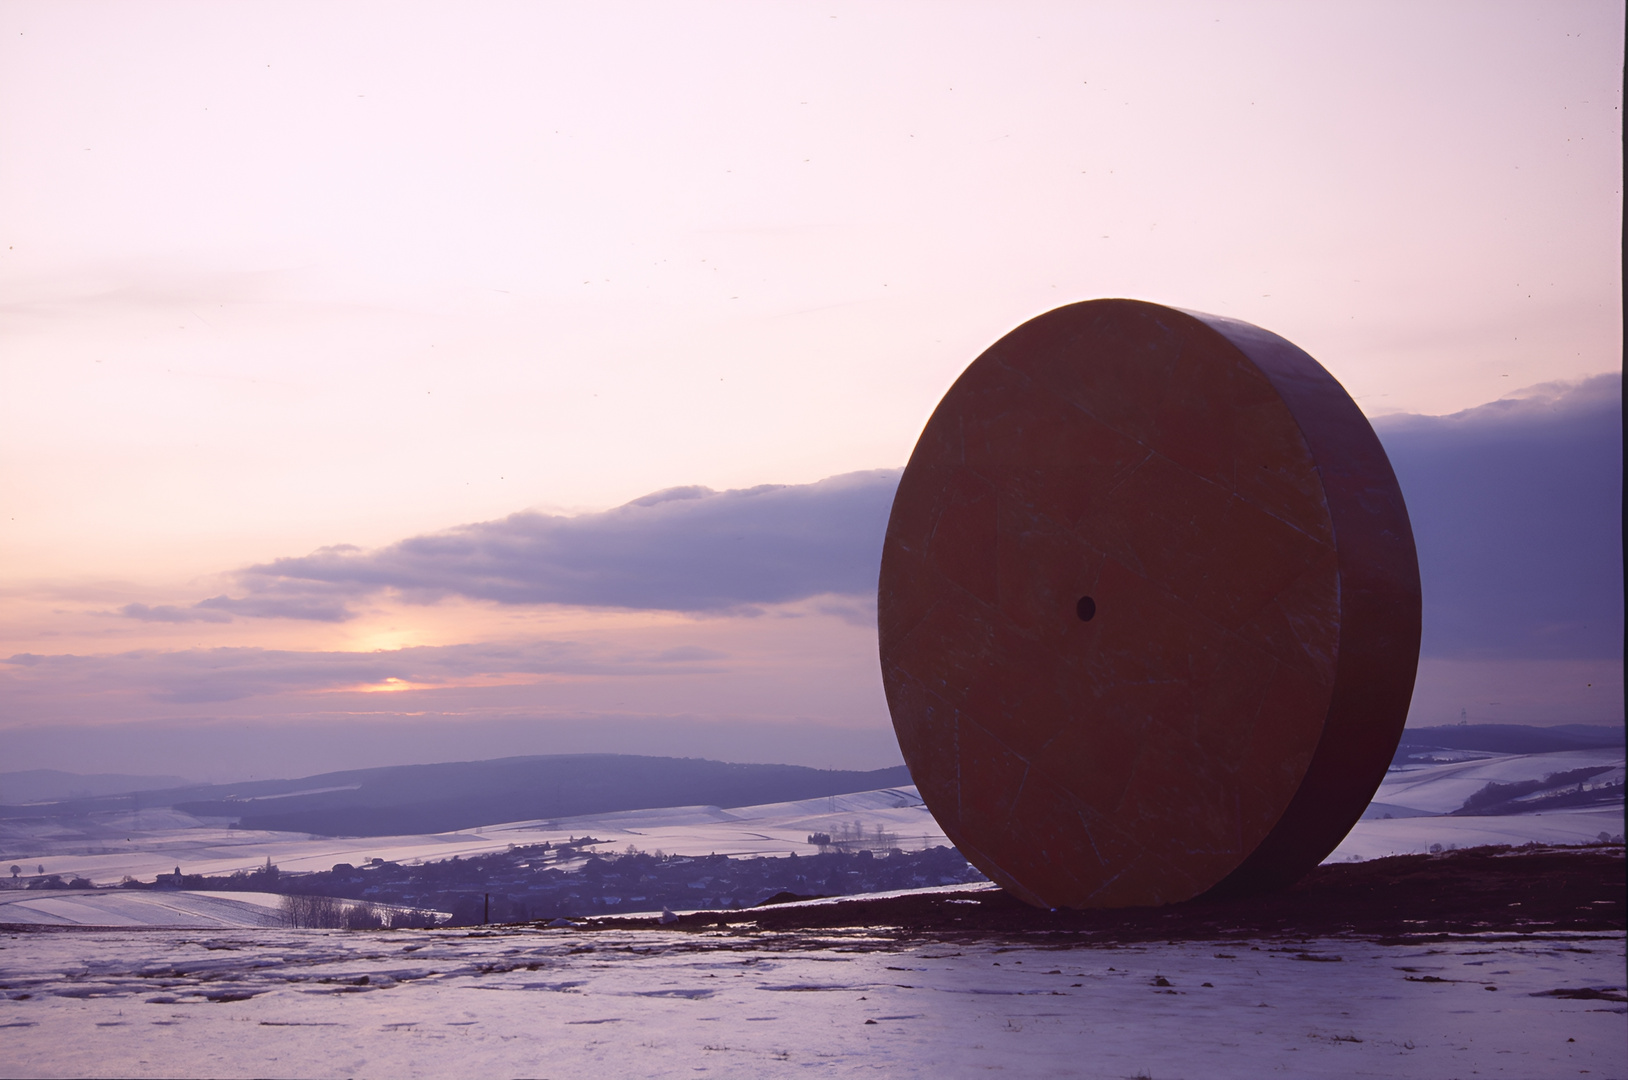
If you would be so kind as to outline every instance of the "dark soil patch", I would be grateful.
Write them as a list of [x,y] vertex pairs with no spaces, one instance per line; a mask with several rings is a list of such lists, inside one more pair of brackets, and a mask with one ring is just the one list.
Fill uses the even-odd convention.
[[[1289,890],[1223,898],[1202,897],[1184,903],[1154,908],[1049,911],[1031,907],[1001,891],[919,893],[906,896],[684,915],[664,929],[705,929],[720,926],[752,926],[765,931],[799,931],[865,927],[892,928],[911,936],[1061,934],[1113,942],[1203,940],[1238,938],[1354,936],[1385,940],[1468,933],[1623,932],[1628,891],[1622,845],[1593,845],[1579,848],[1487,847],[1429,855],[1413,855],[1318,867]],[[653,919],[591,919],[588,928],[658,927]]]

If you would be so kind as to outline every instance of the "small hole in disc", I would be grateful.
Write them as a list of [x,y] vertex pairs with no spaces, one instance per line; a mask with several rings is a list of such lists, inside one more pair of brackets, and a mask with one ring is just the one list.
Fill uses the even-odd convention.
[[1079,599],[1076,606],[1077,615],[1081,621],[1090,621],[1096,613],[1096,604],[1092,597],[1084,596]]

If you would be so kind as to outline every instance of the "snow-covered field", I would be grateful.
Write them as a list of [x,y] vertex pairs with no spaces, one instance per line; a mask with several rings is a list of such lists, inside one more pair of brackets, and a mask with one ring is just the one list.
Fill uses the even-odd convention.
[[257,892],[153,891],[73,891],[0,892],[0,924],[117,927],[156,926],[218,929],[233,928],[278,927],[284,925],[281,894]]
[[914,849],[948,842],[912,787],[725,810],[714,807],[678,807],[503,824],[426,836],[331,838],[210,827],[172,810],[123,814],[101,822],[0,822],[0,862],[17,862],[30,873],[80,875],[98,884],[115,884],[127,875],[148,881],[179,866],[188,874],[229,874],[262,866],[268,857],[284,872],[327,870],[337,863],[361,864],[375,857],[394,862],[447,858],[590,835],[607,842],[603,850],[624,850],[630,843],[642,850],[689,854],[767,855],[810,854],[819,851],[806,837],[818,832],[836,835],[859,824],[869,836],[879,828],[897,837],[899,846]]
[[1625,753],[1622,748],[1517,755],[1458,752],[1441,755],[1461,759],[1438,764],[1405,766],[1391,769],[1362,818],[1326,862],[1350,861],[1429,851],[1437,845],[1444,849],[1496,844],[1579,844],[1624,835],[1623,802],[1608,807],[1487,816],[1447,816],[1487,784],[1540,780],[1553,774],[1603,766],[1606,770],[1589,779],[1590,785],[1623,781]]
[[[238,929],[282,927],[291,925],[284,895],[264,892],[209,891],[43,890],[0,893],[0,924],[33,926],[194,928],[199,929]],[[451,913],[371,904],[353,900],[334,900],[343,908],[359,907],[394,917],[398,911],[429,915],[444,922]]]
[[[252,893],[0,890],[0,921],[40,928],[0,935],[0,1076],[377,1076],[596,1075],[770,1077],[820,1070],[900,1076],[1253,1077],[1269,1072],[1303,1077],[1628,1076],[1623,934],[1483,935],[1394,946],[1350,939],[1049,947],[1027,939],[902,942],[881,931],[810,933],[538,930],[333,931],[281,929],[279,896]],[[809,853],[808,834],[884,830],[909,847],[946,842],[912,788],[731,810],[691,807],[517,823],[432,836],[348,840],[211,828],[172,812],[29,827],[9,822],[3,861],[104,882],[171,871],[218,874],[274,862],[286,871],[326,869],[336,862],[443,858],[591,834],[613,849],[751,855]],[[1582,767],[1623,766],[1621,750],[1542,755],[1453,755],[1457,760],[1393,770],[1371,809],[1331,860],[1488,843],[1582,842],[1623,831],[1622,807],[1483,817],[1442,817],[1487,783],[1536,779]],[[47,926],[132,927],[62,933]]]
[[[506,824],[426,836],[334,838],[211,827],[174,810],[146,811],[91,821],[9,821],[0,824],[1,863],[20,865],[25,872],[84,877],[97,884],[114,884],[127,875],[148,881],[179,866],[188,874],[221,875],[262,866],[268,858],[286,872],[326,870],[339,863],[428,861],[590,835],[605,842],[601,850],[662,850],[672,853],[782,856],[814,853],[809,835],[884,831],[908,849],[948,843],[913,786],[745,808],[680,807]],[[1458,760],[1392,769],[1367,813],[1328,860],[1347,861],[1486,844],[1576,844],[1624,834],[1623,806],[1491,816],[1444,816],[1489,782],[1510,783],[1588,767],[1605,767],[1591,782],[1622,778],[1624,754],[1621,748],[1526,755],[1450,754]],[[0,892],[0,921],[69,925],[264,926],[265,912],[242,894],[222,894],[219,900],[184,901],[179,893]]]
[[1425,765],[1406,765],[1391,768],[1372,801],[1367,817],[1386,812],[1434,814],[1448,814],[1464,805],[1466,800],[1490,782],[1504,783],[1541,779],[1549,775],[1593,767],[1607,770],[1589,778],[1589,784],[1621,783],[1624,777],[1625,749],[1614,748],[1514,755],[1461,751],[1442,753],[1440,757],[1460,759]]
[[1552,990],[1621,988],[1625,955],[1621,935],[1561,935],[1392,946],[1349,940],[1051,948],[1014,942],[902,943],[870,931],[836,935],[507,930],[372,932],[303,931],[30,933],[0,937],[0,1025],[6,1035],[0,1073],[7,1076],[509,1076],[772,1077],[808,1074],[957,1077],[997,1072],[1027,1077],[1295,1077],[1622,1076],[1628,1073],[1628,1028],[1618,1001],[1554,996]]

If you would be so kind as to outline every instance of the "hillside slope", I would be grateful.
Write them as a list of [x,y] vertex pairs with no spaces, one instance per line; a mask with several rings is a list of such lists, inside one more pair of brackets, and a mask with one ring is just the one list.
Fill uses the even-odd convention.
[[496,823],[689,805],[736,807],[837,795],[909,784],[904,766],[870,771],[819,770],[800,766],[737,764],[706,760],[600,754],[534,756],[478,761],[389,767],[324,774],[300,779],[189,787],[21,807],[0,807],[1,817],[85,815],[169,807],[201,818],[230,819],[243,829],[295,832],[326,836],[376,836],[441,833]]

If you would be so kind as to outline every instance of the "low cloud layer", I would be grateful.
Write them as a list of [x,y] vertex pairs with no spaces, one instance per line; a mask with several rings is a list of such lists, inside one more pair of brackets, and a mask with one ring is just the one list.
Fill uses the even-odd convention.
[[214,597],[187,608],[128,605],[123,615],[156,621],[217,620],[234,615],[336,621],[352,618],[354,600],[388,589],[411,602],[430,603],[453,595],[508,604],[546,604],[701,612],[789,602],[823,594],[864,595],[875,591],[883,536],[899,469],[844,474],[807,485],[773,485],[721,492],[702,487],[669,488],[606,512],[567,517],[530,512],[406,540],[372,552],[344,545],[248,568],[237,576],[243,595]]
[[151,606],[139,603],[130,603],[121,608],[118,613],[126,617],[147,622],[174,623],[207,622],[221,623],[231,621],[232,617],[229,612],[211,609],[202,603],[189,607],[180,607],[173,605],[161,605]]
[[1620,658],[1623,645],[1622,480],[1622,382],[1620,373],[1593,377],[1578,384],[1535,387],[1517,396],[1444,417],[1402,415],[1383,418],[1375,424],[1401,483],[1415,531],[1424,593],[1424,654],[1464,658]]
[[[829,594],[866,606],[874,596],[883,536],[899,469],[836,476],[817,483],[720,492],[698,487],[668,489],[606,512],[567,517],[528,512],[366,551],[346,545],[252,567],[238,574],[238,590],[185,607],[128,605],[122,614],[150,621],[220,621],[238,616],[338,622],[353,616],[356,602],[383,591],[423,604],[454,596],[501,602],[717,613]],[[1620,656],[1622,644],[1621,482],[1621,376],[1613,373],[1572,385],[1551,385],[1449,416],[1394,415],[1375,422],[1407,497],[1418,545],[1425,596],[1425,654],[1461,658],[1559,658]],[[868,620],[871,612],[856,608],[853,619]]]

